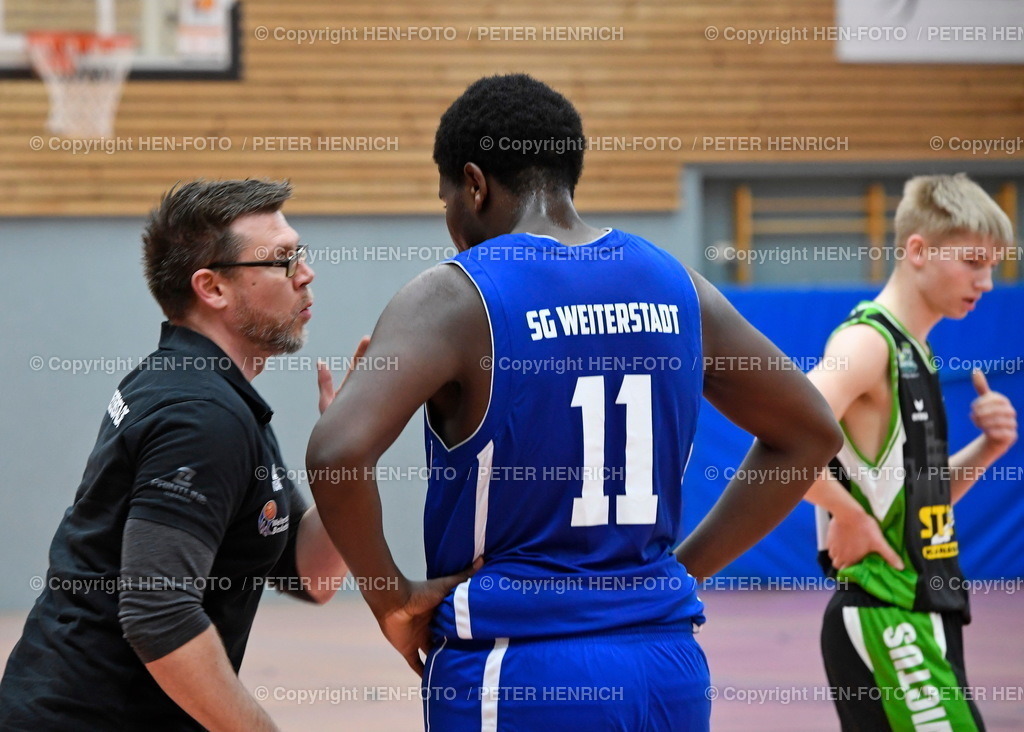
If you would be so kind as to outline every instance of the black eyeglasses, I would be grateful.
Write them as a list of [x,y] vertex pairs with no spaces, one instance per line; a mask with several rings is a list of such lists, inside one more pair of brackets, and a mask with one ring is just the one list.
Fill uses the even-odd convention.
[[300,263],[305,263],[307,256],[307,245],[299,245],[286,259],[253,261],[247,262],[237,262],[215,263],[206,266],[207,269],[219,269],[235,267],[285,267],[286,278],[292,278],[295,274]]

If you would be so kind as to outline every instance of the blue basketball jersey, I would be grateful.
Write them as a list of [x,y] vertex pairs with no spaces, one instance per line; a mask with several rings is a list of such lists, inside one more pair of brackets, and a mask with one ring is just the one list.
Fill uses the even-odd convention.
[[424,519],[429,577],[459,572],[482,555],[486,563],[474,577],[458,586],[440,606],[435,622],[435,634],[454,639],[526,638],[597,632],[650,624],[704,622],[695,582],[671,553],[682,538],[682,478],[691,449],[701,400],[703,372],[699,305],[694,285],[685,268],[671,255],[642,238],[611,229],[597,241],[570,247],[548,237],[520,233],[496,237],[459,254],[448,265],[461,267],[479,290],[491,327],[493,353],[490,400],[485,417],[473,436],[449,449],[426,422],[426,446],[430,477]]

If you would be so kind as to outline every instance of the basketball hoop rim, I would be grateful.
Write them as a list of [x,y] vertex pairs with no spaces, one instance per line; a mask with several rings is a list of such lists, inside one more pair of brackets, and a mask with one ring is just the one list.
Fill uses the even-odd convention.
[[74,51],[80,53],[98,50],[104,52],[119,50],[129,50],[135,47],[135,37],[125,34],[104,35],[93,32],[77,31],[29,31],[24,34],[28,48],[42,48],[60,53],[67,51]]
[[27,48],[33,65],[38,73],[45,78],[49,74],[65,75],[74,73],[81,60],[87,57],[96,63],[108,58],[114,64],[122,52],[132,52],[135,46],[134,36],[124,34],[104,35],[93,32],[77,31],[30,31],[25,34]]

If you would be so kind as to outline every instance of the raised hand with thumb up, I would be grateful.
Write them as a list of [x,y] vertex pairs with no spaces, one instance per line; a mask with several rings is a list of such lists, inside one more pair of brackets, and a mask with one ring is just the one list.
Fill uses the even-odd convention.
[[972,374],[972,381],[978,395],[971,404],[971,420],[983,433],[990,446],[1004,452],[1016,442],[1018,434],[1016,412],[1010,401],[1005,395],[991,390],[984,374],[976,368]]

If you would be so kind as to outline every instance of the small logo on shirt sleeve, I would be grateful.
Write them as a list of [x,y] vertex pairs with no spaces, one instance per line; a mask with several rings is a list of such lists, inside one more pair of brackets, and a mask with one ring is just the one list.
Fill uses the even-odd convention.
[[258,527],[259,533],[263,536],[271,536],[288,530],[289,526],[289,516],[285,516],[278,518],[278,508],[275,500],[269,500],[264,505],[258,517]]
[[115,427],[119,426],[126,414],[130,411],[119,390],[115,390],[107,408],[108,413]]
[[174,476],[169,479],[155,478],[151,480],[150,484],[162,489],[169,497],[188,503],[197,503],[201,505],[206,505],[208,501],[206,496],[192,488],[192,481],[196,474],[195,470],[186,466],[176,468]]

